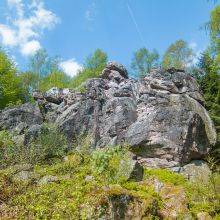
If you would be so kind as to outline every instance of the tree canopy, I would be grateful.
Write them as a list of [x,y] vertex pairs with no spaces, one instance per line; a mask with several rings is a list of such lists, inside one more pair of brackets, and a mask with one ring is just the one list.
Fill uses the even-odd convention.
[[30,58],[29,67],[29,69],[30,71],[39,75],[39,77],[44,77],[53,72],[60,70],[59,65],[59,59],[57,56],[53,57],[50,57],[45,49],[40,49]]
[[147,49],[144,47],[142,48],[141,48],[134,53],[133,59],[131,64],[131,68],[135,71],[136,74],[140,76],[144,76],[148,73],[149,73],[151,69],[158,66],[159,64],[159,55],[157,51],[155,50],[154,50],[151,52]]
[[42,91],[46,91],[53,87],[64,88],[65,88],[69,87],[70,79],[71,78],[64,73],[60,71],[53,71],[53,72],[41,79],[39,88],[41,92]]
[[188,66],[192,64],[194,55],[192,48],[189,47],[188,43],[183,40],[179,40],[172,44],[171,44],[165,53],[163,57],[163,64],[162,62],[163,67],[167,69],[167,68],[176,67],[174,68],[184,69],[188,67]]
[[74,77],[71,83],[71,87],[74,88],[78,87],[84,82],[88,79],[93,78],[99,77],[104,67],[106,66],[108,58],[106,53],[100,49],[97,49],[95,52],[87,57],[83,66],[83,70],[78,73],[77,76]]
[[15,65],[12,60],[11,60],[3,49],[0,49],[0,110],[8,105],[13,104],[20,102],[23,102],[25,99],[25,92],[24,88],[22,88],[21,84],[21,80],[17,74],[17,71]]
[[211,13],[209,25],[210,34],[212,46],[213,51],[216,57],[216,59],[220,64],[220,6],[216,6]]

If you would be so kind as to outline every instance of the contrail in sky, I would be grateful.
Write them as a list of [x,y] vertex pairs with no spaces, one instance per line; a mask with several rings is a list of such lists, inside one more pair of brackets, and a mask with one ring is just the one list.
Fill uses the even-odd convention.
[[127,8],[133,22],[137,31],[141,41],[142,41],[143,45],[145,45],[144,39],[139,27],[137,23],[133,12],[131,8],[127,2],[126,6],[127,4]]

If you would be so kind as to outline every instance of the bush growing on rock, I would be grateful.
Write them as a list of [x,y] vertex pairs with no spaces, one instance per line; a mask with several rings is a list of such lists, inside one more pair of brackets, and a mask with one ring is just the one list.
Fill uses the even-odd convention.
[[16,153],[19,154],[18,150],[14,141],[13,140],[12,135],[7,131],[0,131],[0,168],[5,167],[9,165],[12,165],[16,160],[17,159],[13,157],[16,155]]
[[29,156],[27,155],[29,158],[29,162],[34,164],[39,163],[47,162],[56,158],[63,158],[67,151],[67,143],[66,139],[63,134],[60,133],[55,126],[51,125],[44,125],[44,126],[39,135],[30,145],[28,152]]
[[18,141],[19,136],[13,136],[14,134],[7,131],[0,131],[0,167],[5,167],[16,164],[23,163],[37,164],[38,163],[46,163],[50,162],[50,160],[62,158],[66,154],[67,148],[67,144],[66,139],[63,135],[59,133],[56,127],[52,126],[44,125],[43,128],[36,138],[36,139],[32,140],[28,146],[23,144],[22,140]]
[[120,182],[118,183],[125,181],[129,179],[134,167],[132,159],[132,156],[128,149],[128,147],[123,147],[117,146],[115,147],[111,147],[97,150],[92,153],[92,163],[94,172],[98,175],[100,174],[104,175],[106,179],[110,182]]

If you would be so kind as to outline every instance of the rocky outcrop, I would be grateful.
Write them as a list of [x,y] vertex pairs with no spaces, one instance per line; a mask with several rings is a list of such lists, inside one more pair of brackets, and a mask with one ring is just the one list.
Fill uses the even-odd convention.
[[39,108],[37,104],[26,103],[26,104],[19,106],[11,108],[7,108],[0,112],[0,130],[7,130],[14,131],[19,134],[25,133],[24,132],[24,131],[34,125],[42,124],[43,122],[43,118]]
[[200,159],[206,156],[209,151],[211,146],[215,144],[216,138],[216,133],[213,124],[206,111],[203,105],[204,101],[195,79],[183,71],[173,69],[165,71],[163,70],[158,70],[151,74],[140,80],[128,79],[126,70],[120,65],[110,62],[103,71],[101,78],[89,80],[85,85],[85,93],[70,93],[66,98],[70,104],[65,106],[57,112],[57,123],[62,131],[66,134],[69,140],[80,134],[89,133],[93,140],[93,147],[101,147],[126,143],[131,146],[141,164],[152,167],[174,167],[188,162],[194,159]]
[[43,119],[50,122],[56,123],[61,131],[66,135],[70,143],[80,135],[88,134],[91,136],[93,148],[124,144],[131,146],[131,151],[136,154],[136,158],[140,164],[150,167],[165,167],[169,168],[176,167],[194,160],[204,158],[216,141],[216,133],[212,122],[208,114],[203,105],[204,101],[195,79],[182,70],[171,69],[167,70],[156,70],[142,79],[138,80],[128,78],[128,74],[125,68],[121,65],[114,62],[110,62],[103,71],[100,78],[89,80],[83,84],[84,88],[81,92],[66,90],[53,89],[43,95],[35,93],[34,97],[39,102],[40,110],[37,106],[27,104],[17,108],[4,110],[0,115],[0,129],[13,129],[22,123],[29,128],[42,123]]

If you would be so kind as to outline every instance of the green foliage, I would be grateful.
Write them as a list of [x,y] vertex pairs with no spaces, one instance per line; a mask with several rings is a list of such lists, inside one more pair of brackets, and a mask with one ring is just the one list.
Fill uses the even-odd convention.
[[216,61],[219,62],[220,62],[220,37],[219,39],[220,31],[220,6],[217,6],[212,10],[210,18],[210,22],[209,27],[211,40],[213,52],[215,53],[216,57]]
[[21,80],[22,88],[23,88],[30,93],[34,90],[39,90],[43,92],[44,92],[52,88],[53,87],[64,88],[68,88],[71,80],[71,78],[61,71],[55,71],[53,72],[52,72],[43,77],[39,77],[39,75],[35,73],[31,72],[28,72],[20,73],[19,76]]
[[93,167],[98,173],[102,173],[102,172],[106,171],[109,166],[110,161],[114,155],[122,153],[121,152],[119,147],[116,147],[112,148],[106,148],[98,150],[93,152],[92,157],[93,163],[94,161]]
[[63,158],[66,153],[67,149],[67,145],[66,138],[59,132],[58,132],[56,127],[50,126],[45,125],[41,132],[37,138],[31,142],[30,146],[25,146],[17,140],[16,141],[17,137],[14,138],[14,134],[12,134],[6,131],[0,131],[0,168],[22,163],[38,164],[47,163],[51,162],[51,160]]
[[200,182],[201,181],[193,182],[188,182],[185,186],[189,203],[189,208],[194,217],[195,217],[197,213],[202,212],[206,212],[210,214],[212,216],[220,217],[219,215],[220,205],[220,173],[218,172],[212,174],[208,183]]
[[29,67],[30,71],[38,75],[40,77],[38,78],[44,77],[51,73],[56,72],[60,70],[59,65],[59,58],[57,57],[49,57],[46,50],[45,49],[41,49],[37,51],[30,59]]
[[27,152],[27,156],[28,162],[33,164],[50,162],[50,160],[54,160],[56,158],[64,158],[62,157],[66,154],[67,148],[67,143],[66,139],[63,134],[59,132],[55,126],[49,125],[45,125],[41,131],[38,137],[33,141],[29,147]]
[[97,49],[94,53],[86,58],[84,66],[82,71],[79,72],[73,79],[70,86],[73,88],[75,88],[79,87],[82,83],[91,78],[95,78],[99,77],[103,69],[106,65],[107,61],[107,54],[101,50],[99,49]]
[[182,185],[183,187],[186,182],[185,178],[181,175],[173,172],[166,169],[145,169],[144,172],[144,178],[147,179],[152,176],[156,177],[159,180],[165,183],[170,183],[177,186]]
[[16,159],[13,157],[17,154],[16,153],[17,148],[16,150],[15,144],[12,138],[12,136],[9,132],[5,131],[0,131],[0,167],[5,167],[9,165],[12,165]]
[[53,72],[49,74],[41,79],[39,87],[40,91],[42,91],[44,92],[48,90],[53,87],[64,88],[68,88],[69,86],[70,81],[70,77],[65,74],[66,73],[60,72]]
[[23,73],[19,74],[23,82],[22,84],[24,88],[30,92],[34,90],[39,90],[43,92],[47,91],[48,90],[53,87],[64,88],[70,87],[69,86],[69,85],[71,78],[61,71],[59,64],[60,61],[58,57],[49,57],[45,49],[41,49],[35,53],[30,59],[29,67],[30,71]]
[[[107,178],[104,171],[97,173],[93,166],[97,162],[97,157],[93,158],[86,149],[81,151],[75,150],[67,156],[67,159],[63,162],[54,163],[50,165],[36,165],[33,171],[37,179],[29,185],[25,182],[20,181],[18,187],[13,180],[14,172],[6,170],[0,173],[1,180],[0,198],[4,198],[4,203],[7,204],[4,208],[5,216],[13,218],[27,218],[27,216],[32,219],[87,219],[90,215],[92,219],[97,219],[105,214],[109,212],[111,198],[116,198],[121,195],[131,196],[136,199],[132,203],[137,202],[137,204],[142,203],[142,207],[146,209],[146,213],[153,216],[160,202],[159,196],[154,192],[153,188],[143,183],[127,182],[124,181],[119,184],[115,175],[114,181]],[[118,148],[106,150],[107,157],[104,156],[104,152],[99,149],[95,150],[94,155],[102,154],[101,158],[108,158],[109,163],[104,165],[107,171],[112,170],[112,166],[116,167],[116,164],[110,164],[112,160],[108,156],[119,157],[118,154],[123,160],[123,154],[128,150],[117,147]],[[57,176],[58,181],[52,183],[41,185],[34,184],[45,175],[50,175]],[[114,172],[108,174],[113,176],[117,173]],[[94,178],[87,180],[88,175]],[[0,218],[2,213],[0,206]],[[12,212],[16,209],[16,213]]]
[[24,88],[26,92],[27,91],[29,92],[33,90],[37,90],[39,87],[40,78],[38,74],[28,71],[29,72],[23,72],[19,74],[20,80],[21,78],[22,88]]
[[92,163],[93,171],[96,175],[100,175],[101,174],[110,182],[119,183],[124,181],[128,179],[131,171],[131,169],[133,169],[131,160],[131,156],[127,148],[118,146],[117,147],[113,147],[101,149],[97,150],[92,153]]
[[188,181],[180,174],[175,173],[166,169],[145,169],[144,175],[144,179],[148,179],[152,177],[157,179],[162,182],[170,185],[171,184],[175,186],[183,187],[185,191],[187,196],[188,206],[191,214],[196,218],[196,214],[203,211],[208,213],[212,216],[219,216],[218,213],[220,209],[220,174],[219,170],[211,175],[209,182],[205,183],[200,181],[201,180],[190,182]]
[[153,52],[148,51],[145,47],[143,48],[141,48],[134,53],[134,56],[131,65],[132,69],[140,76],[142,77],[149,73],[152,68],[158,67],[159,63],[159,55],[157,51],[155,50],[151,51]]
[[198,82],[204,95],[205,101],[205,106],[209,113],[215,124],[218,135],[218,141],[214,151],[214,155],[219,159],[220,145],[220,77],[219,70],[220,72],[220,67],[212,56],[211,56],[209,51],[205,51],[200,59],[199,66],[203,72],[203,74],[198,78]]
[[[155,178],[171,187],[183,187],[187,194],[188,205],[191,213],[194,217],[198,212],[205,211],[211,215],[216,216],[219,209],[219,195],[220,177],[219,173],[215,173],[207,184],[198,182],[194,183],[187,182],[182,175],[163,169],[146,169],[144,180],[140,182],[133,182],[121,177],[127,172],[126,169],[127,164],[123,168],[123,175],[119,175],[121,164],[130,156],[128,148],[114,147],[103,149],[97,149],[92,152],[88,149],[89,140],[85,138],[85,143],[80,137],[81,149],[76,148],[69,152],[64,161],[54,161],[49,164],[36,164],[32,171],[34,178],[30,181],[19,181],[15,180],[16,168],[12,168],[4,170],[0,170],[0,199],[5,205],[0,207],[0,218],[25,219],[25,218],[36,219],[97,219],[111,212],[111,200],[120,201],[121,196],[133,197],[130,209],[141,206],[144,214],[151,219],[157,219],[157,212],[164,206],[163,202],[158,193],[155,192],[151,180]],[[57,180],[51,183],[46,183],[41,185],[37,184],[40,179],[49,175],[56,176]],[[41,138],[34,142],[50,146],[54,144],[49,137]],[[4,132],[2,140],[4,140],[5,145],[13,147],[13,143],[6,138],[8,134]],[[53,139],[55,134],[50,134]],[[1,141],[1,147],[3,142]],[[57,144],[57,147],[61,145]]]
[[70,87],[73,88],[77,88],[81,86],[81,84],[82,84],[88,80],[88,79],[93,78],[97,78],[100,74],[102,72],[90,69],[84,69],[81,71],[74,77],[73,78],[70,84]]
[[84,65],[85,69],[98,70],[102,70],[105,66],[107,62],[107,54],[100,49],[97,49],[93,54],[87,57]]
[[0,50],[0,109],[2,109],[6,107],[9,103],[11,104],[15,103],[20,100],[22,102],[24,101],[25,95],[25,90],[22,88],[20,79],[16,73],[17,71],[15,66],[12,60],[10,60],[6,53],[1,49]]
[[192,64],[194,54],[193,51],[184,40],[179,40],[172,44],[171,44],[165,53],[163,57],[163,62],[162,64],[165,69],[172,68],[172,67],[176,68],[183,69],[187,68],[190,64]]

